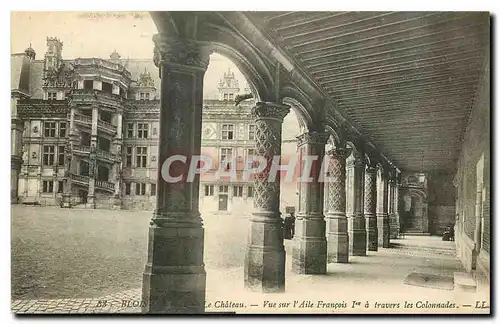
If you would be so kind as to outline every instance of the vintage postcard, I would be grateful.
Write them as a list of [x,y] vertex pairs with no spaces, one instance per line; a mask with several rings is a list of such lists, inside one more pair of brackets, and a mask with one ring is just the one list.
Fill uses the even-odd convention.
[[455,314],[490,314],[490,253],[491,249],[490,192],[490,12],[461,12],[311,11],[305,12],[157,11],[153,12],[11,12],[11,311],[16,314]]

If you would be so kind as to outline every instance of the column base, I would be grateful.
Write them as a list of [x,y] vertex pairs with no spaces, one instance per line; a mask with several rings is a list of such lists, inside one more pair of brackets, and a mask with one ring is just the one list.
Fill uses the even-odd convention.
[[398,235],[398,228],[396,216],[395,214],[391,214],[389,215],[390,223],[390,239],[397,239]]
[[384,248],[389,248],[390,246],[390,241],[389,237],[390,233],[389,234],[390,230],[389,220],[387,214],[377,214],[378,236],[378,246]]
[[371,214],[369,215],[365,214],[366,223],[367,243],[367,251],[378,251],[378,236],[377,219],[375,215]]
[[244,274],[246,288],[252,291],[268,293],[281,292],[285,292],[285,260],[286,256],[283,243],[282,223],[279,212],[258,212],[252,214],[251,219],[249,241],[246,252]]
[[64,208],[70,208],[72,207],[71,202],[71,195],[69,194],[63,194],[62,198],[62,202],[61,207]]
[[327,213],[326,218],[327,232],[326,236],[327,242],[327,263],[348,263],[349,259],[349,236],[347,230],[347,219],[344,213],[339,214]]
[[153,224],[149,230],[148,259],[143,276],[142,297],[142,313],[155,314],[200,314],[205,312],[206,274],[203,261],[204,237],[204,231],[202,227],[185,227],[185,223],[168,224],[172,227],[159,227]]
[[96,196],[87,196],[87,203],[85,205],[86,208],[94,209],[96,208],[95,197]]
[[351,222],[351,226],[349,226],[349,239],[350,237],[349,246],[349,251],[350,255],[355,256],[366,256],[367,243],[367,239],[366,226],[365,219],[363,214],[359,215],[353,215],[348,218]]
[[112,208],[114,210],[121,210],[122,208],[122,202],[120,197],[116,197],[116,195],[113,199],[113,203]]
[[326,274],[327,256],[327,244],[325,234],[326,223],[323,218],[317,218],[317,217],[311,219],[307,216],[300,215],[296,221],[295,228],[296,232],[294,238],[294,242],[292,254],[292,271],[299,274]]
[[294,238],[294,244],[292,254],[292,271],[299,274],[326,274],[327,266],[327,245],[326,238]]

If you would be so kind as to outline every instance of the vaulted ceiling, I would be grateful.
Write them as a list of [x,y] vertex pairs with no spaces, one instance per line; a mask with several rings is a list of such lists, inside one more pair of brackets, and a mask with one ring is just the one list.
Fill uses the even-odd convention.
[[484,68],[484,59],[489,51],[489,13],[447,12],[252,12],[245,14],[260,30],[296,61],[318,86],[322,88],[369,140],[402,171],[420,171],[422,167],[427,171],[445,170],[450,172],[455,169],[464,130],[475,98],[478,81]]

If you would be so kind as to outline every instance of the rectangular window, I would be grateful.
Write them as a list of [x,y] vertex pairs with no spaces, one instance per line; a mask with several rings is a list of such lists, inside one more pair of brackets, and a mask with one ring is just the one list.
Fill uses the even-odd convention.
[[59,137],[64,138],[66,137],[66,122],[60,122],[59,127]]
[[53,193],[53,188],[54,182],[52,181],[45,181],[44,179],[43,184],[43,193]]
[[219,186],[219,193],[228,193],[228,186],[226,185],[223,185]]
[[83,81],[84,89],[88,89],[89,90],[93,89],[93,80],[85,80]]
[[256,149],[250,148],[251,149],[247,149],[247,169],[251,169],[255,167],[253,161],[253,157],[257,155],[256,153]]
[[128,123],[127,126],[127,138],[133,138],[134,128],[134,124],[132,123]]
[[48,100],[57,100],[57,92],[48,92],[47,95]]
[[125,183],[125,195],[130,195],[131,193],[131,183]]
[[221,148],[220,162],[224,169],[225,170],[229,170],[231,166],[232,153],[232,149],[230,148]]
[[126,167],[131,167],[132,165],[132,147],[126,147]]
[[140,100],[145,100],[145,93],[141,92],[140,95]]
[[145,99],[148,100],[150,99],[150,93],[145,93]]
[[135,195],[145,195],[146,193],[146,184],[144,183],[136,183],[136,190]]
[[243,197],[243,186],[233,186],[233,196],[238,197]]
[[148,138],[148,134],[149,124],[147,123],[138,123],[137,126],[137,130],[138,138]]
[[230,93],[229,96],[229,100],[233,100],[233,93]]
[[214,185],[205,185],[205,196],[213,196],[214,194]]
[[43,148],[43,165],[48,166],[52,166],[54,165],[55,151],[55,146],[51,145],[45,145]]
[[234,137],[234,125],[232,124],[223,124],[222,127],[222,133],[221,133],[223,141],[224,140],[232,140]]
[[254,191],[253,189],[255,189],[251,186],[248,187],[248,192],[247,197],[253,197]]
[[225,93],[223,98],[225,98],[223,99],[227,101],[228,99],[228,94],[226,93]]
[[248,134],[248,139],[251,140],[255,140],[255,125],[249,125]]
[[44,136],[47,137],[56,137],[56,123],[54,122],[44,122]]
[[143,168],[147,166],[147,147],[137,147],[136,150],[136,167],[143,167]]
[[65,163],[65,146],[59,146],[58,151],[58,164],[59,166],[63,166]]
[[151,191],[150,194],[152,196],[156,196],[156,184],[151,184],[150,191]]
[[63,186],[63,181],[58,181],[58,193],[63,193],[64,185]]

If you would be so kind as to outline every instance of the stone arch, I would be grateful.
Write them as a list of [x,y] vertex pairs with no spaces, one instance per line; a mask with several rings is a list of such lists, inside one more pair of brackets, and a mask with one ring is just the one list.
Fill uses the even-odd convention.
[[205,24],[202,32],[197,39],[202,42],[206,42],[206,45],[210,51],[218,53],[224,56],[232,61],[244,75],[248,82],[256,101],[270,101],[273,92],[274,84],[271,69],[261,57],[259,53],[245,40],[235,33],[226,27],[210,24]]
[[324,131],[324,129],[318,129],[318,123],[315,123],[313,117],[314,107],[311,100],[308,96],[293,85],[287,84],[280,89],[280,96],[282,103],[289,105],[296,112],[299,117],[299,122],[302,129],[303,125],[304,127],[311,131]]
[[427,195],[424,190],[417,188],[402,188],[401,191],[402,203],[401,218],[403,222],[404,231],[416,231],[422,233],[428,233],[429,228]]
[[343,136],[343,134],[340,127],[336,121],[330,116],[326,116],[325,124],[325,128],[330,134],[333,141],[333,145],[337,148],[344,148],[345,146],[345,140]]

